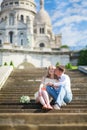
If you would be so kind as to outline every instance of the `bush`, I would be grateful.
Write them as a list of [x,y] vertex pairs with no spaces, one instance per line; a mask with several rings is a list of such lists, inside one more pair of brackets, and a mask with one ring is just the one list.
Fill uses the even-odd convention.
[[62,45],[61,48],[65,48],[69,49],[69,46],[65,45]]
[[4,66],[7,66],[8,65],[6,61],[4,64]]
[[67,69],[72,69],[72,65],[73,64],[69,63],[64,67]]
[[12,61],[10,62],[10,66],[13,66],[14,68],[14,65]]
[[56,64],[56,67],[60,65],[60,63],[58,61]]

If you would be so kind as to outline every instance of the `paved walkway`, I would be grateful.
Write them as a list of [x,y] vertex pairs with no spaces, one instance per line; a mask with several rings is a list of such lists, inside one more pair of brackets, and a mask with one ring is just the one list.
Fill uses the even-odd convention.
[[13,69],[13,67],[9,66],[1,66],[0,69],[0,89],[1,89],[3,85],[12,71]]

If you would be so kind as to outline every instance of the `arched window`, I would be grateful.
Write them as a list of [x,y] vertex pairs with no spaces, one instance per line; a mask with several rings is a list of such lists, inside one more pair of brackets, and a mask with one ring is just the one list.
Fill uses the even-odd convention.
[[0,38],[0,47],[2,47],[2,40]]
[[5,21],[7,18],[7,16],[5,16]]
[[30,20],[29,16],[26,16],[26,22],[28,22],[29,24]]
[[40,34],[44,34],[44,28],[40,28]]
[[20,32],[20,45],[23,46],[24,44],[24,33],[22,32]]
[[34,33],[37,33],[37,29],[34,29]]
[[14,14],[10,14],[9,21],[9,25],[14,25]]
[[13,32],[11,32],[13,31],[9,32],[10,43],[13,43]]
[[23,39],[21,39],[21,46],[23,46]]
[[24,21],[24,17],[25,16],[21,15],[21,21]]
[[3,18],[0,20],[3,21],[5,19]]
[[41,48],[46,46],[43,44],[45,43],[40,43],[40,45],[39,45]]

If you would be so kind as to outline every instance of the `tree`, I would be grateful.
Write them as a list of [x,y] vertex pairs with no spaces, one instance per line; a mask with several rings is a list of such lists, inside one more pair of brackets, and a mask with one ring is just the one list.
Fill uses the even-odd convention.
[[79,54],[78,63],[78,65],[87,65],[87,49],[85,50],[81,50]]

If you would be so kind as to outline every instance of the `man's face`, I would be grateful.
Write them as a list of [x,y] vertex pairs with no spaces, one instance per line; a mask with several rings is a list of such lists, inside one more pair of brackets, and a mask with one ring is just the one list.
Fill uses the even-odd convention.
[[56,69],[55,70],[54,72],[56,76],[57,75],[59,78],[62,74],[62,72],[60,70]]

